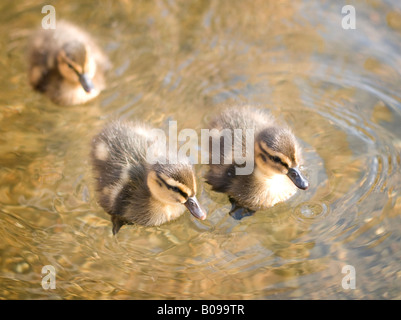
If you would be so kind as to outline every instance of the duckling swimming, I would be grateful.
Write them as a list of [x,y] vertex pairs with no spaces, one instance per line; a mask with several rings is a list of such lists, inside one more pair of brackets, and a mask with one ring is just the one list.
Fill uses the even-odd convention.
[[[204,220],[206,215],[200,206],[196,198],[196,182],[192,165],[187,161],[182,160],[175,164],[163,164],[159,162],[150,165],[147,160],[147,151],[150,145],[160,143],[151,138],[151,127],[142,123],[136,123],[115,121],[108,125],[94,138],[92,143],[91,158],[97,182],[97,189],[99,197],[99,204],[112,216],[113,234],[117,233],[122,225],[135,223],[146,226],[157,226],[177,218],[182,215],[186,207],[196,218]],[[166,145],[154,146],[154,150],[162,150]]]
[[104,76],[104,72],[110,68],[110,63],[108,59],[87,33],[75,26],[65,21],[58,21],[55,29],[41,29],[34,33],[30,39],[28,51],[29,65],[28,75],[31,86],[36,90],[45,94],[55,103],[61,105],[71,105],[82,104],[96,97],[105,88]]
[[[230,108],[224,111],[211,122],[210,128],[219,129],[218,137],[222,142],[225,135],[231,135],[232,140],[234,129],[242,129],[242,151],[246,161],[253,161],[254,165],[252,173],[247,175],[236,175],[236,169],[242,165],[232,160],[231,164],[223,164],[224,143],[220,143],[220,164],[210,164],[209,170],[206,175],[206,181],[211,184],[214,191],[226,193],[229,197],[234,207],[239,206],[253,211],[271,207],[278,203],[286,200],[293,196],[298,188],[304,190],[308,189],[308,182],[299,169],[301,158],[301,149],[294,135],[289,128],[278,124],[272,115],[261,109],[256,109],[248,106]],[[254,129],[254,152],[245,152],[245,129]]]

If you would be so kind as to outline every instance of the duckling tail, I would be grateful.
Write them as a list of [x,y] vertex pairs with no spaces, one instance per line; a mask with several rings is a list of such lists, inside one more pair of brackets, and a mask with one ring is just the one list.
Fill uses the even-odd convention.
[[116,235],[120,229],[120,228],[126,223],[117,216],[113,215],[111,219],[112,223],[113,223],[113,227],[112,229],[113,235]]

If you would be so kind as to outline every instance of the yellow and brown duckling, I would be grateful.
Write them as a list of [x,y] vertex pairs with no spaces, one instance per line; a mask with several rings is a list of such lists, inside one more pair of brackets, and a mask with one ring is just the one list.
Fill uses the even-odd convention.
[[28,75],[31,86],[36,90],[45,94],[55,103],[61,105],[71,105],[82,104],[96,97],[105,88],[104,72],[110,68],[110,63],[108,59],[89,35],[78,27],[66,21],[58,21],[55,29],[41,29],[34,33],[30,39],[28,51],[29,65]]
[[[304,190],[308,189],[308,182],[299,169],[301,161],[301,149],[292,131],[287,127],[279,124],[267,110],[246,106],[230,108],[225,110],[211,122],[210,127],[218,130],[218,136],[222,142],[225,135],[231,135],[232,142],[234,129],[242,129],[242,154],[246,160],[253,162],[253,169],[251,173],[246,175],[237,175],[235,169],[244,165],[237,164],[233,158],[231,164],[224,164],[224,143],[220,144],[220,164],[211,164],[205,178],[214,191],[226,193],[233,204],[233,208],[237,206],[254,211],[271,207],[278,203],[286,200],[293,196],[298,188]],[[252,152],[246,151],[246,129],[254,129]]]
[[99,197],[99,204],[112,216],[113,234],[117,233],[122,225],[135,223],[146,226],[157,226],[180,217],[184,213],[185,207],[197,218],[203,220],[207,217],[196,198],[197,187],[193,167],[188,161],[182,160],[175,164],[165,164],[158,162],[151,164],[147,161],[147,151],[152,143],[154,150],[162,150],[167,147],[163,145],[158,146],[159,141],[152,138],[151,127],[143,123],[115,121],[108,125],[94,138],[92,143],[91,158],[97,183],[97,190]]

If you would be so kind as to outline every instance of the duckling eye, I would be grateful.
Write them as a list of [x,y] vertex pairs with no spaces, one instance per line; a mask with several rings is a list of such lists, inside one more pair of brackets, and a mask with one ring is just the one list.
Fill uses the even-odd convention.
[[68,67],[71,69],[73,69],[73,66],[69,63],[67,63]]
[[172,187],[171,189],[175,192],[179,193],[180,191],[181,190],[177,187]]
[[275,156],[273,156],[272,159],[273,161],[278,163],[282,161],[281,160],[279,157]]
[[276,163],[280,164],[285,167],[288,168],[288,165],[284,162],[282,161],[280,157],[276,156],[269,155],[270,160],[274,161]]
[[275,156],[269,155],[269,158],[273,161],[277,163],[280,163],[281,161],[281,159],[279,157]]

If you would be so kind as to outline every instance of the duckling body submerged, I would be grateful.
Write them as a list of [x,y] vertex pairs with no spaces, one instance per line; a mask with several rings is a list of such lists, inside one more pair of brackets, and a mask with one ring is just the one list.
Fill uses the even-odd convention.
[[[211,185],[214,191],[226,193],[236,205],[253,210],[268,208],[279,202],[285,201],[295,194],[297,188],[308,189],[308,183],[299,170],[301,151],[295,137],[289,128],[278,124],[272,115],[261,109],[253,108],[249,107],[236,107],[225,110],[211,122],[210,128],[219,130],[218,137],[222,137],[220,147],[220,164],[211,164],[205,180]],[[233,137],[234,129],[241,129],[242,135],[242,154],[247,161],[253,161],[253,170],[251,174],[243,175],[236,174],[236,168],[241,167],[233,158],[231,164],[223,164],[224,150],[223,138],[227,135]],[[252,151],[246,150],[245,135],[246,129],[254,129],[254,147]],[[228,131],[222,129],[229,129]]]
[[28,75],[30,84],[34,89],[47,95],[54,103],[62,105],[71,105],[82,104],[96,97],[105,86],[104,76],[104,72],[110,68],[110,62],[100,49],[87,33],[72,24],[65,21],[58,21],[55,29],[41,29],[34,33],[30,39],[28,51],[29,65]]
[[99,197],[99,204],[112,216],[113,228],[113,233],[116,234],[122,225],[135,223],[147,226],[157,226],[177,218],[183,214],[186,208],[196,217],[203,220],[206,216],[196,199],[196,182],[192,165],[184,161],[174,164],[148,163],[146,153],[152,143],[155,150],[163,150],[165,145],[157,146],[158,141],[152,140],[151,135],[152,128],[142,123],[132,123],[115,121],[104,128],[102,132],[93,139],[91,157],[97,182],[97,189]]

